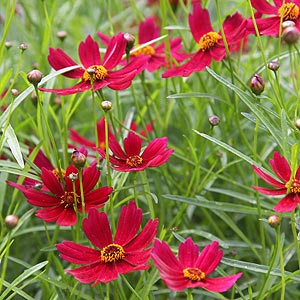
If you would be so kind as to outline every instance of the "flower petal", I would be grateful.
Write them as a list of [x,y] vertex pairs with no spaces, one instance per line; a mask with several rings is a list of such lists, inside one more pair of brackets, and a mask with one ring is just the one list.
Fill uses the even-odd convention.
[[86,70],[87,69],[94,65],[101,65],[101,60],[100,56],[99,47],[96,41],[94,41],[90,35],[88,35],[85,41],[80,43],[79,48],[78,50],[80,59],[82,63]]
[[298,194],[295,194],[291,193],[287,195],[282,199],[275,205],[274,210],[277,212],[290,212],[294,210],[296,208],[300,201]]

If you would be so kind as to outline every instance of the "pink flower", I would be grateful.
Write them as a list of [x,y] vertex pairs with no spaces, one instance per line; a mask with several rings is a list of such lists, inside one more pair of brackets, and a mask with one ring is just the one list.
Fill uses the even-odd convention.
[[[153,44],[148,45],[138,50],[131,55],[131,61],[134,61],[138,57],[143,56],[147,56],[148,60],[148,63],[146,68],[149,72],[153,72],[163,66],[169,65],[169,58],[166,57],[165,48],[165,43],[163,42],[159,43],[157,42]],[[133,49],[138,47],[142,45],[159,37],[160,35],[160,27],[156,26],[154,18],[150,17],[145,19],[145,21],[140,23],[139,27],[138,36],[138,43]],[[178,37],[174,39],[170,39],[170,54],[176,61],[180,62],[188,57],[185,53],[181,52],[182,48],[181,42],[181,38]],[[107,44],[110,40],[108,36],[100,32],[97,33],[101,40],[103,44]]]
[[[124,152],[120,145],[117,141],[113,139],[109,141],[109,147],[113,154],[109,159],[113,169],[121,172],[142,171],[149,167],[155,167],[159,166],[163,164],[168,160],[174,149],[167,149],[167,137],[157,138],[151,141],[146,147],[144,151],[141,151],[142,144],[142,140],[139,136],[132,132],[129,132],[128,136],[124,140]],[[105,158],[105,151],[98,148],[98,151],[103,158]]]
[[118,274],[124,274],[132,272],[136,270],[145,270],[149,268],[148,262],[150,258],[151,244],[157,232],[158,220],[149,220],[142,230],[138,233],[142,220],[142,210],[136,207],[135,201],[130,201],[128,206],[122,206],[121,212],[114,240],[106,214],[95,209],[91,209],[87,217],[83,222],[83,229],[85,234],[90,241],[96,248],[92,248],[69,241],[64,241],[56,246],[60,253],[60,257],[72,263],[82,265],[81,267],[70,270],[65,271],[72,275],[79,281],[83,283],[89,283],[94,282],[93,285],[100,283],[107,283],[117,279]]
[[[259,17],[255,19],[258,28],[259,34],[264,35],[273,36],[277,37],[279,35],[280,27],[280,23],[286,21],[293,21],[299,29],[299,25],[300,11],[299,13],[300,1],[298,0],[286,0],[284,4],[282,0],[274,0],[274,6],[265,0],[251,0],[252,6],[256,9],[259,16],[266,14],[271,16],[264,18]],[[249,33],[256,34],[255,28],[252,19],[249,19],[248,22],[247,29]],[[280,19],[282,15],[282,20]]]
[[275,179],[259,168],[253,165],[254,172],[265,181],[277,189],[270,189],[256,186],[252,187],[263,194],[276,196],[279,195],[286,195],[275,205],[274,210],[278,212],[289,212],[294,210],[300,202],[300,167],[298,167],[295,176],[292,176],[291,169],[287,161],[284,156],[280,156],[279,152],[274,152],[274,156],[273,159],[270,159],[270,164],[274,172],[281,181]]
[[[135,76],[141,72],[146,66],[147,58],[141,57],[121,69],[115,71],[111,71],[120,63],[125,50],[126,44],[123,33],[120,33],[112,38],[102,59],[99,51],[99,47],[96,41],[95,42],[89,34],[85,41],[80,43],[79,48],[79,56],[83,66],[63,74],[63,75],[70,78],[77,78],[82,80],[71,88],[57,89],[52,89],[40,88],[40,90],[48,92],[54,92],[60,95],[67,95],[82,92],[92,88],[91,79],[93,77],[93,84],[94,92],[106,86],[114,90],[122,90],[128,88]],[[76,64],[65,52],[60,49],[56,49],[50,48],[49,53],[48,60],[53,69],[57,70],[76,65]]]
[[[211,64],[213,59],[217,61],[223,60],[226,56],[226,49],[222,37],[221,32],[215,32],[212,27],[208,10],[202,8],[200,3],[193,4],[193,13],[189,14],[189,26],[194,39],[199,46],[199,50],[194,54],[190,60],[182,65],[165,71],[162,76],[164,78],[176,76],[188,77],[191,73],[201,71]],[[223,24],[224,32],[229,49],[236,46],[246,35],[246,27],[247,21],[238,13],[236,13],[232,16],[227,17]]]
[[154,264],[159,269],[160,276],[168,287],[169,288],[174,291],[181,291],[187,288],[203,288],[210,291],[217,292],[222,292],[226,291],[233,286],[238,279],[242,276],[242,273],[221,277],[208,277],[216,268],[219,264],[223,255],[223,251],[218,249],[218,242],[215,241],[208,245],[199,254],[199,248],[197,244],[195,244],[191,238],[187,238],[185,242],[180,243],[178,251],[178,258],[174,255],[167,243],[163,241],[155,240],[153,249],[151,254]]

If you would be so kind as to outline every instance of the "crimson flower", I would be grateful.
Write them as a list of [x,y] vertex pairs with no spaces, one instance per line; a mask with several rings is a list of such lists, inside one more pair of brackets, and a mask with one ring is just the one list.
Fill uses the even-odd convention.
[[[18,189],[22,191],[30,204],[44,208],[36,211],[36,216],[42,219],[46,222],[56,222],[56,224],[64,226],[70,226],[76,224],[76,209],[80,212],[82,212],[82,202],[79,178],[75,179],[75,195],[72,181],[70,177],[78,175],[78,171],[72,163],[65,171],[64,184],[61,181],[53,172],[43,167],[41,177],[44,188],[40,190],[32,188],[29,189],[21,185],[15,185]],[[82,169],[82,179],[85,210],[87,212],[92,208],[99,208],[104,205],[113,189],[109,187],[102,187],[92,190],[98,182],[101,173],[96,168],[96,163],[93,163],[90,167]]]
[[[213,59],[217,61],[223,60],[226,56],[226,49],[222,37],[221,32],[215,32],[212,27],[208,10],[202,8],[200,3],[193,4],[193,13],[189,14],[189,26],[194,39],[199,46],[199,50],[193,54],[192,58],[184,64],[165,71],[162,76],[164,78],[176,76],[188,77],[191,73],[201,71],[211,64]],[[239,13],[236,13],[232,16],[227,17],[223,24],[224,33],[230,50],[239,43],[241,39],[245,37],[247,20],[242,17]]]
[[107,216],[104,212],[100,212],[96,209],[91,209],[87,217],[83,222],[83,229],[87,237],[96,248],[92,248],[69,241],[64,241],[56,246],[59,252],[61,258],[75,264],[84,265],[81,267],[70,270],[65,271],[72,275],[79,281],[83,283],[89,283],[94,282],[93,285],[100,283],[107,283],[116,279],[119,274],[125,274],[137,270],[144,270],[149,268],[148,262],[150,258],[151,249],[149,246],[153,240],[157,232],[158,219],[148,221],[144,228],[138,233],[142,220],[142,210],[136,207],[135,201],[130,201],[128,206],[122,206],[118,225],[114,240],[112,234]]
[[254,165],[253,166],[255,173],[265,181],[277,189],[270,189],[256,186],[252,187],[263,194],[276,196],[286,194],[279,202],[275,205],[274,210],[278,212],[290,212],[294,210],[300,202],[300,167],[298,167],[295,176],[292,176],[291,169],[285,157],[280,155],[278,152],[274,152],[274,156],[273,159],[270,159],[270,164],[274,172],[281,181],[275,179],[259,168]]
[[[286,0],[284,4],[282,0],[274,0],[274,6],[265,0],[251,0],[251,4],[257,11],[258,15],[271,15],[270,17],[262,18],[254,18],[260,35],[264,35],[273,36],[277,37],[279,35],[281,22],[288,21],[293,21],[299,29],[299,22],[300,14],[299,10],[300,4],[300,0]],[[249,19],[248,22],[247,29],[249,33],[256,34],[255,28],[252,19]]]
[[[109,159],[113,169],[121,172],[142,171],[149,167],[156,167],[161,165],[167,161],[172,153],[173,153],[174,149],[167,149],[167,137],[157,138],[151,141],[146,147],[141,154],[142,140],[139,136],[132,132],[129,132],[128,136],[124,140],[124,152],[120,145],[117,141],[113,139],[109,141],[109,147],[113,154]],[[105,158],[105,151],[98,148],[98,151],[103,158]]]
[[[58,89],[51,89],[41,88],[39,89],[48,92],[54,92],[60,95],[67,95],[85,91],[93,87],[95,92],[96,91],[106,86],[114,90],[122,90],[129,87],[134,77],[141,72],[145,68],[147,59],[143,57],[133,61],[121,69],[115,71],[111,71],[120,63],[125,50],[126,44],[123,33],[120,33],[112,38],[102,59],[99,51],[99,47],[96,41],[95,42],[89,34],[85,41],[80,43],[78,53],[83,66],[81,67],[65,73],[63,75],[70,78],[78,78],[82,79],[79,83],[70,88]],[[49,48],[48,60],[53,69],[58,70],[72,66],[77,65],[65,52],[60,49]],[[91,83],[91,78],[93,79],[93,83]]]
[[[155,43],[144,47],[132,53],[131,57],[131,61],[133,61],[138,57],[143,56],[147,56],[148,62],[146,68],[149,72],[153,72],[160,68],[160,67],[168,65],[169,63],[165,53],[165,43],[164,42],[160,43]],[[159,37],[160,35],[160,27],[155,25],[155,18],[149,17],[145,19],[145,21],[140,23],[138,33],[138,43],[133,49],[138,47]],[[178,37],[174,39],[170,39],[170,54],[176,61],[180,62],[189,57],[184,53],[180,52],[182,48],[181,42],[181,38]],[[107,44],[110,40],[108,36],[100,32],[97,33],[101,40],[103,44]]]
[[187,288],[196,288],[200,287],[213,292],[222,292],[226,291],[233,286],[238,279],[242,276],[242,273],[222,277],[208,278],[207,276],[214,271],[221,261],[223,255],[223,251],[218,249],[218,242],[214,241],[208,245],[199,253],[199,246],[193,242],[192,238],[187,238],[185,242],[180,243],[178,251],[178,259],[173,253],[167,243],[163,241],[155,240],[151,255],[155,266],[157,267],[160,273],[160,276],[168,287],[169,288],[174,291],[181,291]]

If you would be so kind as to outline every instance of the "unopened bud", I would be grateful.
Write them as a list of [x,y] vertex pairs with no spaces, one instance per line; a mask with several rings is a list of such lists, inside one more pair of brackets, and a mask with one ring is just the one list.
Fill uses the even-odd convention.
[[6,41],[5,43],[5,47],[8,49],[10,49],[13,45],[14,44],[10,41]]
[[104,111],[108,111],[111,110],[112,106],[112,103],[109,101],[102,101],[101,104],[101,106]]
[[299,129],[300,129],[300,119],[297,119],[295,122],[295,126]]
[[132,34],[128,33],[126,33],[125,32],[124,37],[126,41],[126,53],[130,51],[133,47],[135,42],[135,38]]
[[67,32],[65,31],[61,31],[57,32],[57,37],[62,41],[64,41],[67,36]]
[[272,61],[268,63],[267,66],[269,69],[275,72],[280,68],[280,63],[277,61]]
[[256,74],[251,78],[250,83],[250,87],[253,93],[257,95],[260,95],[264,90],[265,84],[263,79],[257,74]]
[[208,118],[209,124],[213,126],[217,126],[220,122],[220,118],[218,116],[214,115],[213,115]]
[[77,150],[74,150],[71,157],[73,163],[77,169],[83,168],[86,162],[86,156],[84,154]]
[[19,95],[20,93],[18,89],[11,89],[11,94],[15,97]]
[[32,84],[35,86],[39,85],[38,84],[41,80],[43,76],[43,74],[38,70],[34,70],[30,71],[27,75],[27,80]]
[[68,176],[68,178],[72,181],[76,181],[78,178],[78,173],[70,173]]
[[300,32],[298,28],[296,27],[288,27],[284,29],[282,33],[282,38],[286,43],[290,45],[294,44],[298,41],[300,36]]
[[34,184],[33,189],[38,190],[36,191],[40,191],[42,189],[43,185],[44,184],[38,182]]
[[18,223],[19,219],[16,215],[7,215],[5,218],[4,222],[8,229],[12,229],[16,227]]
[[275,228],[279,226],[280,224],[280,217],[276,215],[273,215],[269,217],[268,220],[268,224],[273,228]]
[[22,43],[19,45],[19,49],[23,52],[28,48],[28,45],[26,43]]
[[288,20],[283,22],[282,23],[282,29],[285,29],[289,27],[295,27],[295,22],[291,21],[292,20]]

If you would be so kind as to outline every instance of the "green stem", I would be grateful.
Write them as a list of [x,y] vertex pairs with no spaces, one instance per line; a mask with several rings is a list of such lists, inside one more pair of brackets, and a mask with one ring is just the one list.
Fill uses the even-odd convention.
[[298,236],[296,228],[295,219],[295,211],[292,211],[291,216],[291,222],[292,232],[294,240],[294,243],[296,250],[298,261],[298,266],[300,269],[300,252],[299,245]]

